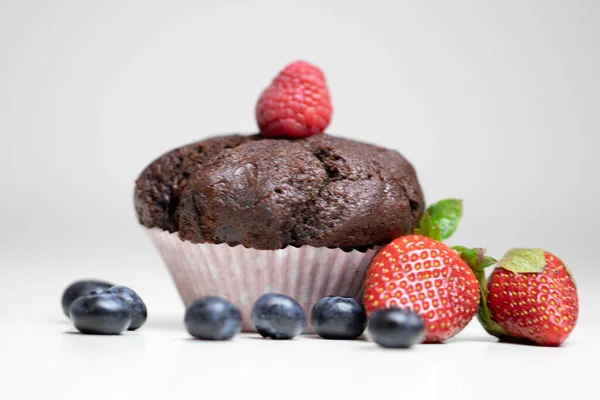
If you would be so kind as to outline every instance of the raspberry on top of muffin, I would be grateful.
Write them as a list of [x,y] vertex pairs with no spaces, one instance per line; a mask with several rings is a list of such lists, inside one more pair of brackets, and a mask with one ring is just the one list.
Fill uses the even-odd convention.
[[330,135],[324,132],[331,120],[332,105],[324,74],[314,66],[299,60],[285,67],[261,94],[256,105],[256,116],[259,132],[247,135],[241,134],[218,135],[171,150],[150,163],[137,178],[135,190],[135,204],[139,222],[146,227],[178,233],[181,239],[195,243],[224,243],[264,250],[273,250],[293,246],[334,247],[348,249],[357,249],[385,244],[394,238],[411,232],[419,223],[425,208],[425,200],[415,169],[399,152],[367,143]]

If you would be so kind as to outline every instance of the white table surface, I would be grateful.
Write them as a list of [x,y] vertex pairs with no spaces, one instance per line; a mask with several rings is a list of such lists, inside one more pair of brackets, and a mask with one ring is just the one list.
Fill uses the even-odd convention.
[[[243,334],[228,342],[204,342],[191,339],[183,327],[182,321],[184,309],[170,278],[157,256],[150,254],[144,257],[124,257],[88,260],[84,257],[67,263],[21,262],[1,260],[0,281],[4,283],[0,295],[3,316],[0,322],[0,399],[164,399],[249,398],[272,399],[316,398],[339,399],[353,398],[386,399],[461,398],[538,399],[598,399],[597,389],[599,348],[596,344],[599,297],[592,281],[580,276],[581,313],[578,325],[566,343],[560,349],[499,343],[481,329],[475,320],[460,334],[445,344],[417,346],[409,350],[385,350],[366,340],[346,341],[328,341],[307,335],[290,341],[265,340],[254,334]],[[77,333],[60,310],[61,292],[71,281],[87,277],[103,278],[132,287],[144,298],[149,309],[149,319],[143,329],[116,337],[88,336]]]

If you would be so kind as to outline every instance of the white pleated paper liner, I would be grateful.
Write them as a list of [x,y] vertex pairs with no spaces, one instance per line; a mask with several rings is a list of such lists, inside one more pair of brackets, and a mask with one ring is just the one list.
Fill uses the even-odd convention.
[[333,295],[353,297],[360,300],[364,289],[364,278],[371,261],[377,253],[378,247],[365,252],[303,246],[299,248],[289,246],[279,250],[259,250],[238,246],[230,246],[226,244],[194,244],[180,239],[178,234],[154,228],[150,229],[145,228],[165,263],[171,275],[185,307],[198,298],[211,295],[225,298],[238,306],[243,314],[243,332],[255,332],[251,322],[251,309],[257,299],[265,293],[275,292],[288,295],[300,303],[307,315],[307,325],[305,333],[314,333],[310,324],[310,312],[314,304],[324,296]]

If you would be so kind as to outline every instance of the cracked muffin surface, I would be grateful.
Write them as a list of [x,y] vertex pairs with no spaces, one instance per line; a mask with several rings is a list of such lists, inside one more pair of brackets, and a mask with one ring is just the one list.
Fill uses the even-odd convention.
[[384,244],[399,236],[411,233],[418,224],[425,208],[425,200],[414,168],[399,152],[358,141],[323,134],[301,139],[269,139],[256,135],[232,135],[215,137],[175,149],[158,158],[145,169],[136,182],[135,201],[138,218],[142,225],[179,233],[181,239],[196,243],[223,243],[267,250],[281,249],[290,246],[336,247],[354,249]]

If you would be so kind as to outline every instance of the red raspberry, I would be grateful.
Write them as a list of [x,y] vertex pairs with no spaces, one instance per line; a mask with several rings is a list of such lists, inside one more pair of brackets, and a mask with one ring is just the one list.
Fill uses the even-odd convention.
[[275,77],[271,83],[262,93],[256,105],[256,119],[262,134],[268,137],[286,137],[301,138],[324,132],[331,120],[332,112],[332,106],[330,96],[325,77],[320,69],[303,61],[297,61],[288,65]]

